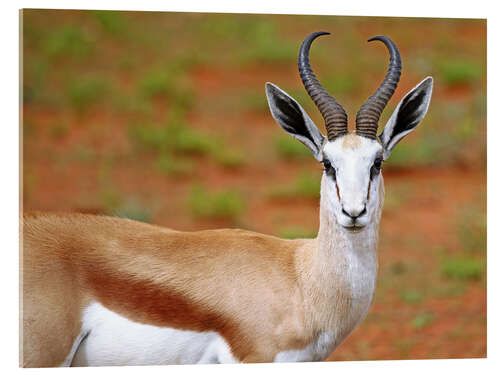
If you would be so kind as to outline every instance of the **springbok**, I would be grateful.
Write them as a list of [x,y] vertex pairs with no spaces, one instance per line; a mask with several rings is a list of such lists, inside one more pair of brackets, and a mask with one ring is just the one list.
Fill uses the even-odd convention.
[[349,132],[345,110],[319,83],[310,67],[309,52],[313,40],[328,32],[314,32],[305,39],[299,50],[298,65],[303,84],[325,120],[327,134],[325,138],[299,104],[285,92],[271,83],[266,83],[266,93],[272,115],[285,131],[304,144],[324,167],[321,183],[320,224],[317,238],[289,240],[243,230],[210,230],[195,232],[182,232],[125,219],[79,214],[25,214],[23,219],[22,298],[22,338],[21,363],[24,367],[122,365],[143,365],[291,361],[313,361],[326,359],[366,316],[373,298],[378,265],[377,256],[378,229],[384,198],[384,185],[380,167],[398,142],[415,128],[426,114],[432,93],[433,80],[429,76],[404,96],[381,133],[377,135],[379,117],[395,90],[401,74],[401,58],[396,45],[386,36],[377,36],[369,39],[383,42],[390,52],[390,64],[385,78],[378,89],[361,107],[356,117],[356,131]]

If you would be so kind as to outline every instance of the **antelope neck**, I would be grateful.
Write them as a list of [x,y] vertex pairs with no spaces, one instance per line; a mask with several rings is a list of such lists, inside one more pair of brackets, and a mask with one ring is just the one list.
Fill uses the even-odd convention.
[[[348,232],[337,223],[334,213],[329,208],[327,200],[325,184],[322,184],[320,207],[320,227],[309,262],[308,275],[305,288],[306,308],[311,327],[316,332],[325,332],[331,336],[331,346],[332,350],[342,342],[347,336],[364,318],[368,312],[373,296],[378,265],[377,256],[378,228],[381,208],[381,203],[374,214],[373,220],[361,231],[357,233]],[[380,191],[383,195],[383,181],[381,180]]]

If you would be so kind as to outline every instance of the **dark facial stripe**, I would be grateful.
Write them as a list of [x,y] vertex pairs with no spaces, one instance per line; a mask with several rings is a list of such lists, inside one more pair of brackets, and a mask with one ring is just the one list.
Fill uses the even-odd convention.
[[341,201],[341,199],[339,190],[337,182],[335,182],[336,190],[339,201],[340,203]]

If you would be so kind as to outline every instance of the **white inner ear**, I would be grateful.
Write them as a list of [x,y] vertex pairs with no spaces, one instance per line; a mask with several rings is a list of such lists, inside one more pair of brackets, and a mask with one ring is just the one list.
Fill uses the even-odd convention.
[[321,151],[325,138],[299,103],[283,90],[268,81],[266,84],[266,94],[270,110],[273,117],[276,121],[286,132],[309,148],[318,161],[322,161],[322,155]]
[[[433,81],[432,77],[427,77],[406,94],[404,98],[399,102],[397,106],[380,135],[380,139],[384,147],[384,160],[388,158],[391,152],[399,141],[415,129],[422,120],[426,114],[431,100],[433,85]],[[418,100],[410,97],[417,96],[423,93],[423,97],[417,107],[412,110],[411,114],[415,114],[415,117],[412,121],[411,127],[394,135],[400,111],[410,111],[410,109],[403,107],[403,104],[408,105],[407,100]],[[408,113],[406,116],[402,116],[403,120],[399,119],[403,122],[405,118],[409,118]]]

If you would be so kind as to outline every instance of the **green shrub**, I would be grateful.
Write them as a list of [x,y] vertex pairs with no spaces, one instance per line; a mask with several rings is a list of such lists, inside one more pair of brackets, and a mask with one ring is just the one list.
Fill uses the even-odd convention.
[[425,312],[417,315],[412,321],[412,326],[416,328],[422,328],[434,322],[435,318],[435,316],[433,313]]
[[80,78],[71,82],[67,92],[68,98],[72,107],[79,111],[85,111],[102,99],[108,91],[109,87],[108,82],[99,77],[93,76]]
[[406,183],[398,183],[394,185],[387,187],[387,192],[385,196],[384,203],[384,211],[391,211],[397,209],[404,204],[410,200],[414,194],[414,183],[404,182]]
[[208,192],[203,186],[199,185],[194,187],[188,201],[189,209],[194,216],[204,218],[220,218],[235,221],[240,217],[244,210],[244,202],[242,197],[237,192],[231,191],[226,191]]
[[439,74],[445,84],[449,85],[464,84],[468,84],[473,83],[481,79],[482,75],[482,67],[477,62],[465,60],[460,60],[448,60],[438,63],[438,68]]
[[167,70],[154,70],[146,73],[139,83],[139,86],[141,94],[147,97],[154,97],[163,95],[165,96],[173,92],[175,88],[175,75],[171,72]]
[[267,114],[268,108],[268,104],[262,89],[258,89],[256,90],[248,91],[244,92],[239,96],[238,100],[240,104],[237,108],[240,107],[244,110],[249,110],[253,111],[266,112]]
[[477,280],[481,278],[483,274],[484,270],[484,265],[481,261],[471,258],[460,257],[460,258],[447,259],[443,262],[441,270],[444,275],[448,277],[460,280]]
[[359,87],[359,79],[357,76],[347,73],[342,74],[328,75],[321,80],[323,85],[329,92],[333,93],[336,97],[348,95],[349,94]]
[[123,32],[125,28],[125,24],[122,12],[117,11],[99,10],[94,10],[92,13],[94,17],[102,28],[107,32],[111,34],[117,34]]
[[216,142],[214,139],[207,136],[195,130],[192,130],[186,127],[171,127],[174,142],[173,148],[178,151],[190,153],[195,154],[207,154],[211,152],[216,146]]
[[88,55],[92,45],[87,35],[80,29],[73,26],[63,26],[48,34],[44,42],[44,49],[47,55],[57,57],[71,57],[82,58]]
[[225,145],[222,139],[211,137],[197,130],[189,128],[184,122],[182,115],[173,115],[169,121],[164,125],[160,126],[156,125],[135,125],[129,127],[129,138],[142,149],[160,152],[159,161],[160,168],[165,171],[171,171],[174,163],[172,157],[176,154],[206,155],[211,158],[219,164],[225,167],[233,168],[238,167],[244,164],[244,155],[237,150],[229,148]]
[[223,145],[220,146],[222,147],[218,147],[212,150],[211,154],[215,161],[220,165],[227,168],[239,168],[245,164],[245,158],[243,153],[237,150],[227,148]]
[[312,230],[299,227],[288,227],[283,229],[279,232],[278,237],[289,239],[311,238],[315,238],[317,234],[315,230]]
[[111,215],[117,210],[122,202],[122,198],[120,194],[110,185],[105,185],[107,186],[102,187],[99,193],[99,199],[104,212]]
[[296,44],[282,39],[277,36],[279,34],[276,29],[276,25],[272,21],[265,19],[257,19],[252,22],[251,27],[245,31],[247,43],[244,49],[239,49],[239,60],[244,63],[249,62],[263,62],[267,63],[288,62],[296,58],[297,48]]
[[141,97],[148,99],[162,97],[166,98],[175,111],[186,110],[192,107],[194,103],[194,93],[189,82],[184,74],[183,69],[175,66],[167,68],[156,68],[149,71],[139,80],[139,92]]
[[136,199],[130,199],[126,201],[121,203],[111,214],[118,217],[126,218],[143,222],[151,222],[152,216],[151,210],[147,208],[142,206]]
[[270,195],[275,198],[319,198],[320,194],[321,176],[307,172],[301,172],[297,177],[294,182],[290,185],[284,185],[276,187],[271,190]]
[[448,162],[450,158],[450,154],[446,154],[447,150],[443,144],[445,141],[432,134],[424,133],[416,141],[410,142],[400,142],[395,148],[387,161],[388,167],[393,167],[424,166],[436,165]]
[[280,156],[284,158],[307,158],[311,157],[311,153],[302,143],[295,139],[287,135],[280,135],[275,138],[274,143],[274,147]]
[[155,151],[182,152],[196,154],[206,154],[216,147],[216,141],[209,137],[195,130],[189,129],[182,120],[176,119],[171,119],[163,126],[145,124],[132,126],[129,129],[129,136],[136,144],[145,149],[150,149]]
[[486,250],[486,207],[482,208],[474,206],[470,206],[468,207],[464,207],[459,210],[457,224],[457,230],[462,249],[467,252],[472,252],[485,254]]
[[423,298],[423,294],[421,292],[413,290],[408,290],[401,292],[400,296],[403,301],[406,302],[412,303],[416,303],[420,302]]
[[158,157],[157,162],[157,166],[160,171],[168,175],[174,176],[185,175],[189,174],[193,169],[193,163],[186,159],[174,158],[173,156],[166,153],[161,153]]

